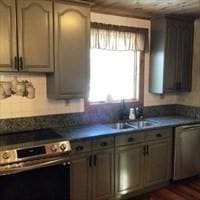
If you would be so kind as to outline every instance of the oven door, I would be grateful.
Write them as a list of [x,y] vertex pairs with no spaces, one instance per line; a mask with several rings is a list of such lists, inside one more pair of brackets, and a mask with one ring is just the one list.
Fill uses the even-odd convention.
[[4,167],[0,167],[0,174],[3,176],[0,176],[0,199],[3,200],[63,200],[69,200],[70,198],[70,166],[66,159],[60,158],[50,160],[44,160],[34,161],[12,165]]

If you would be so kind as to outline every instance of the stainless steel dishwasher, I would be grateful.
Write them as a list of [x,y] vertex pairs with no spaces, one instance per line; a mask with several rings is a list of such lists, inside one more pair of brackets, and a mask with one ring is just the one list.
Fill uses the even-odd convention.
[[194,176],[200,174],[200,124],[196,124],[198,125],[193,125],[177,127],[175,131],[175,137],[174,162],[174,167],[173,180],[177,180]]

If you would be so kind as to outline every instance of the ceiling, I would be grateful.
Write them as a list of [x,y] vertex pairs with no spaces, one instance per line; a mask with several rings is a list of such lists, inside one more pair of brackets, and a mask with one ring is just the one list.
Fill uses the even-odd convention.
[[92,11],[97,12],[126,16],[142,18],[150,18],[156,15],[163,14],[171,14],[189,16],[196,17],[200,17],[200,0],[85,0],[94,3],[94,5],[92,5]]

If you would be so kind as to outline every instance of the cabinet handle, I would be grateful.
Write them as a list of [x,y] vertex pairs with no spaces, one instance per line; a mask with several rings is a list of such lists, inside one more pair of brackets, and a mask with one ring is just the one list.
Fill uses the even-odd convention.
[[85,148],[82,146],[77,146],[76,149],[76,151],[81,151]]
[[104,147],[108,145],[108,143],[106,142],[101,142],[100,145],[102,147]]
[[19,70],[19,66],[18,57],[16,55],[14,58],[14,65],[16,66],[14,66],[16,70]]
[[133,142],[135,139],[131,137],[129,139],[128,137],[128,142]]
[[146,153],[146,145],[144,145],[143,148],[143,154],[145,157]]
[[147,150],[146,154],[149,155],[149,146],[147,145],[146,144]]
[[94,166],[96,166],[97,160],[96,155],[95,153],[93,162]]
[[21,56],[19,59],[19,66],[22,71],[24,67],[23,64],[23,58]]
[[90,155],[89,158],[89,167],[92,167],[92,155]]
[[162,137],[162,134],[158,133],[157,135],[156,133],[156,137]]
[[177,82],[176,85],[176,90],[181,90],[182,89],[182,85],[181,82]]

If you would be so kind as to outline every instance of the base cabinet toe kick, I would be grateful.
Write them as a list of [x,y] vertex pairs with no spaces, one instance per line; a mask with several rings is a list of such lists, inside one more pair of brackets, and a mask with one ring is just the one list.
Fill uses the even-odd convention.
[[71,143],[72,149],[70,157],[71,166],[70,175],[70,188],[71,200],[103,200],[124,199],[135,196],[149,190],[159,188],[160,186],[167,185],[172,176],[172,170],[173,128],[164,128],[163,129],[149,130],[141,132],[137,132],[120,134],[115,137],[111,136],[89,140],[75,141]]

